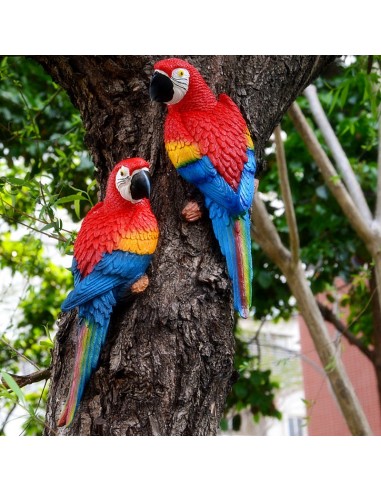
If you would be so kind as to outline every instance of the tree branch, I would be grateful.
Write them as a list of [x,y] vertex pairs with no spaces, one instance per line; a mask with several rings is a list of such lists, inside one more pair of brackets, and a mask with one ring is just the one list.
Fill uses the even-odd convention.
[[377,159],[378,165],[378,169],[377,192],[377,196],[375,216],[375,220],[377,225],[380,230],[381,228],[381,118],[380,116],[378,123],[378,161]]
[[286,277],[290,289],[297,301],[300,312],[305,320],[323,367],[331,366],[334,360],[334,367],[326,373],[349,428],[353,435],[371,435],[372,431],[350,381],[340,357],[333,350],[332,345],[324,319],[317,305],[304,271],[300,262],[293,266],[291,260],[291,254],[283,244],[275,227],[271,220],[264,204],[257,193],[255,198],[253,220],[252,230],[254,238],[266,254],[282,271]]
[[287,269],[291,259],[291,255],[287,248],[283,244],[275,227],[271,220],[264,203],[263,202],[258,193],[255,196],[255,200],[253,208],[253,218],[251,222],[251,229],[254,239],[261,247],[267,256],[283,271]]
[[[38,229],[30,225],[20,221],[15,220],[16,223],[36,232],[44,235],[48,237],[56,240],[62,242],[66,243],[68,240],[61,235],[61,236],[56,235],[48,233],[44,231]],[[4,214],[0,214],[2,216],[4,216]]]
[[288,177],[287,167],[283,141],[281,135],[281,126],[276,126],[274,131],[276,147],[276,155],[281,191],[285,209],[286,218],[289,230],[289,237],[292,263],[295,265],[299,262],[299,252],[300,246],[298,230],[293,203],[290,185]]
[[310,85],[303,91],[309,103],[311,112],[317,125],[322,133],[324,139],[332,154],[338,168],[341,172],[342,178],[346,185],[347,189],[364,220],[369,224],[372,222],[372,215],[361,187],[354,173],[350,163],[321,105],[318,97],[315,85]]
[[[0,200],[2,204],[8,206],[8,207],[13,209],[13,211],[30,219],[33,221],[36,221],[48,226],[49,222],[41,219],[31,215],[13,206],[13,205],[6,201],[0,196]],[[72,232],[63,228],[59,230],[66,232],[66,233],[70,234]],[[67,239],[62,235],[60,235],[66,243]]]
[[330,308],[319,301],[317,301],[318,306],[325,320],[329,322],[347,339],[350,344],[354,345],[368,358],[374,363],[375,359],[375,354],[373,350],[368,349],[353,333],[349,331],[349,326],[345,326],[342,322],[333,312]]
[[319,168],[327,185],[342,209],[356,233],[361,237],[373,256],[376,254],[377,247],[375,244],[374,237],[371,229],[361,215],[348,192],[344,186],[334,167],[318,141],[297,103],[294,102],[288,112],[294,124]]
[[2,338],[1,336],[0,342],[1,342],[17,354],[17,355],[25,360],[35,367],[35,368],[39,370],[39,367],[30,359],[16,349],[9,343],[7,341],[4,336]]
[[[37,371],[31,374],[23,376],[10,374],[12,377],[16,382],[20,388],[21,388],[30,384],[41,381],[49,379],[51,375],[51,368],[47,368],[49,369],[45,369],[38,371]],[[8,388],[7,384],[3,381],[3,385],[7,388]]]
[[334,167],[319,143],[302,112],[297,104],[294,102],[289,111],[289,114],[297,130],[301,136],[319,168],[327,185],[348,219],[351,226],[364,243],[371,255],[375,263],[375,270],[377,285],[377,293],[379,302],[381,306],[381,233],[375,221],[369,226],[362,217],[348,192],[344,186],[340,178],[336,173]]
[[6,417],[2,423],[2,427],[0,429],[0,436],[4,435],[5,428],[9,420],[17,405],[15,402],[10,409]]

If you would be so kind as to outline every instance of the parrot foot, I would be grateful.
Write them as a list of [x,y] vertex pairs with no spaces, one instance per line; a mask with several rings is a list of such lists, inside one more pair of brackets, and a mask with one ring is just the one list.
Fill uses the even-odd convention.
[[145,274],[139,278],[131,287],[131,292],[135,294],[137,294],[141,293],[145,291],[149,284],[149,279],[147,275]]
[[200,219],[202,215],[202,213],[199,204],[195,201],[189,201],[183,209],[181,213],[182,217],[187,221],[190,222],[194,222]]

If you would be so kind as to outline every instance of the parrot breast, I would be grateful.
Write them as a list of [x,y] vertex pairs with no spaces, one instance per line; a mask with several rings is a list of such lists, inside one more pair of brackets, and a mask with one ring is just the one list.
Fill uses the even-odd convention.
[[82,278],[89,274],[105,253],[111,253],[114,249],[141,255],[149,255],[154,253],[158,240],[159,234],[156,219],[150,209],[147,201],[143,200],[128,211],[123,210],[108,212],[103,204],[92,209],[85,218],[74,246],[74,257]]

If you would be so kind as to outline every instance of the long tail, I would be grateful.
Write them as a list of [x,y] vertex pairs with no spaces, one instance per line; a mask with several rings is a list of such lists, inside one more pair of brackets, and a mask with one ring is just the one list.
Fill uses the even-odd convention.
[[71,386],[65,406],[58,422],[58,426],[66,426],[70,425],[81,400],[87,383],[93,371],[96,369],[101,351],[107,334],[109,320],[100,325],[96,323],[92,324],[84,322],[81,323],[78,330],[77,347]]
[[221,250],[226,258],[228,271],[233,286],[234,308],[243,318],[247,318],[251,307],[253,271],[251,249],[250,222],[250,216],[248,211],[236,217],[230,217],[224,209],[215,203],[211,203],[209,209],[214,231],[220,245]]

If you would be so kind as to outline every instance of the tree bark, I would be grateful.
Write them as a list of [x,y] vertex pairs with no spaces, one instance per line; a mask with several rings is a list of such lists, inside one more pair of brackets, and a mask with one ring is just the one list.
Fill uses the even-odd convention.
[[[152,207],[158,219],[161,234],[157,251],[148,273],[150,284],[147,291],[115,310],[98,369],[91,378],[73,424],[68,429],[58,430],[56,423],[68,392],[75,348],[76,317],[74,312],[62,316],[54,350],[52,377],[48,402],[46,434],[85,435],[212,435],[216,433],[232,382],[234,346],[232,300],[225,265],[206,213],[198,223],[184,223],[179,215],[189,194],[202,201],[202,197],[179,177],[165,155],[162,136],[164,108],[150,102],[148,94],[149,79],[154,61],[162,57],[148,56],[37,56],[37,60],[68,93],[73,103],[80,111],[86,131],[86,143],[95,163],[102,199],[108,174],[116,162],[126,157],[138,155],[151,162],[153,173]],[[257,158],[261,168],[264,147],[273,129],[296,97],[335,57],[326,56],[186,56],[187,60],[198,67],[216,93],[226,92],[238,103],[246,118],[255,140]]]

